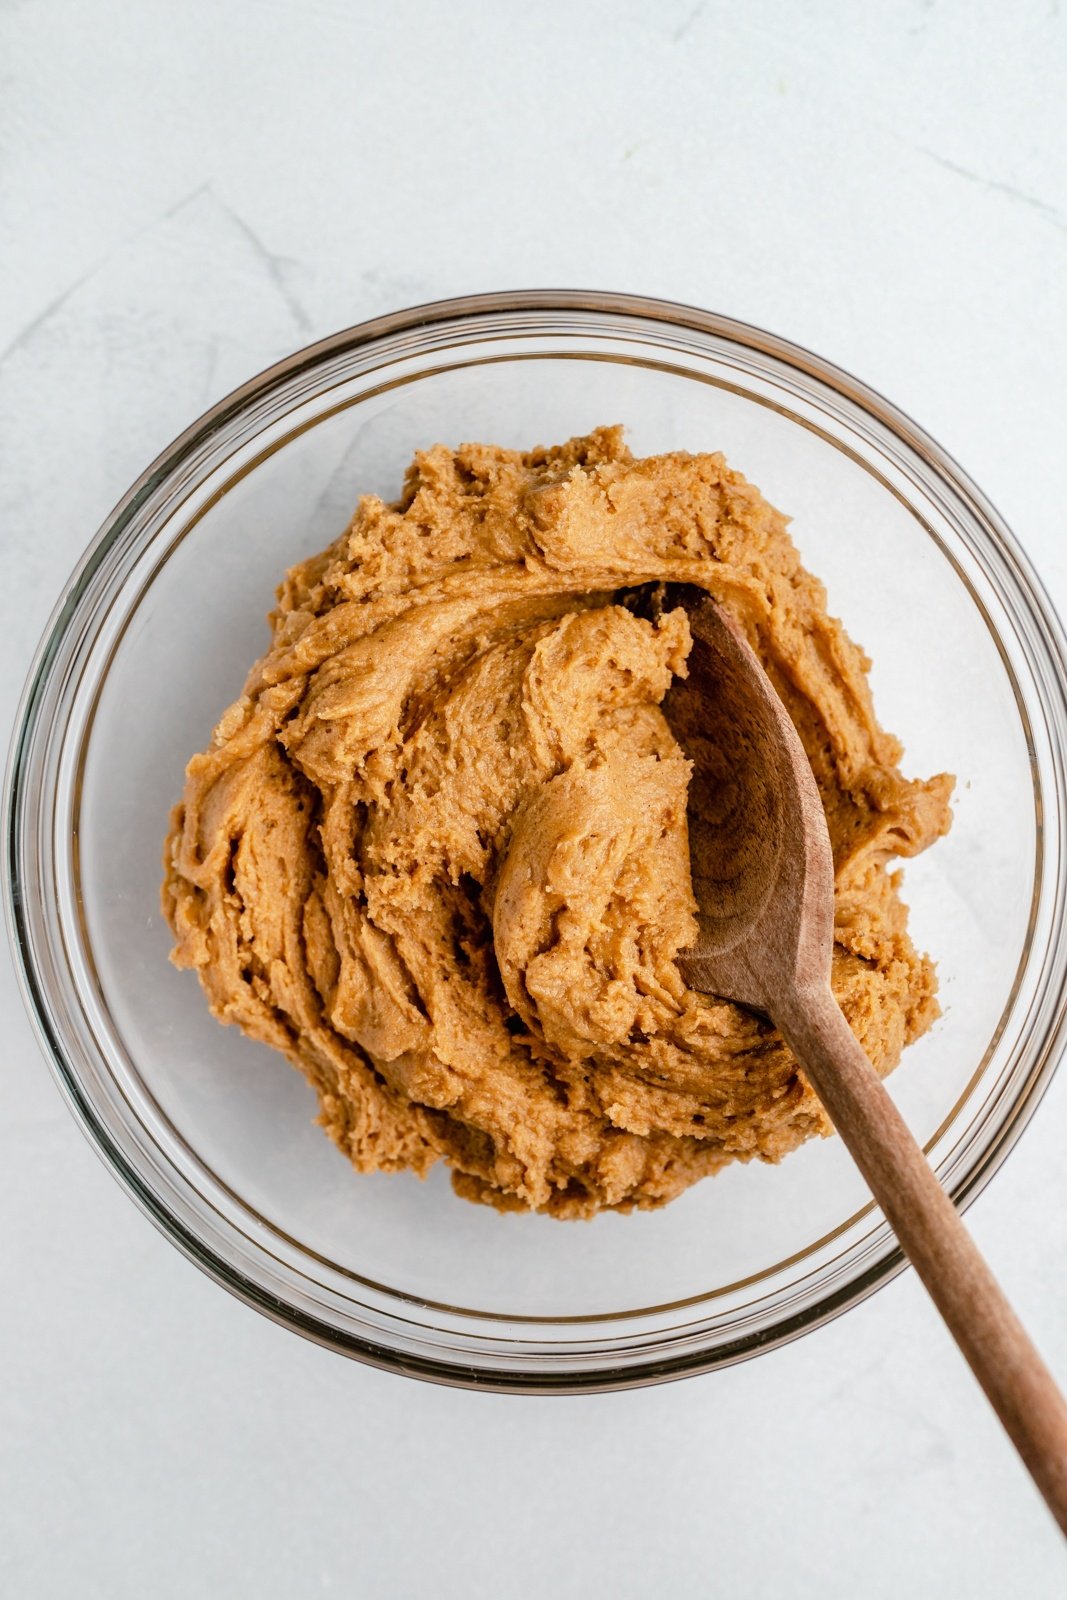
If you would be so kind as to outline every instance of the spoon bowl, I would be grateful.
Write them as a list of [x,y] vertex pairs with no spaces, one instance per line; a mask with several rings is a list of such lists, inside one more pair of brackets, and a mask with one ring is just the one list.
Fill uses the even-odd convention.
[[675,679],[663,709],[693,765],[689,807],[690,857],[699,928],[697,943],[679,959],[688,985],[770,1013],[784,982],[805,986],[829,983],[833,932],[833,859],[821,803],[812,771],[786,709],[749,646],[738,624],[702,591],[680,586],[668,591],[667,602],[686,605],[694,641],[687,679]]

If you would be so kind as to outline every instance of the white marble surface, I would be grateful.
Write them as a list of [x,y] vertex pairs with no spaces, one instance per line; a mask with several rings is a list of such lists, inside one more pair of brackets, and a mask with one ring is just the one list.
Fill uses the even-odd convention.
[[[700,303],[780,331],[842,363],[897,400],[958,455],[1012,522],[1061,606],[1066,606],[1067,186],[1063,143],[1067,21],[1056,1],[849,3],[545,0],[535,6],[423,0],[6,0],[0,10],[0,611],[0,721],[9,724],[30,654],[68,570],[115,498],[173,433],[239,380],[313,336],[412,301],[482,288],[561,284],[629,289]],[[1067,1572],[1061,1541],[910,1274],[834,1324],[786,1349],[720,1375],[633,1395],[537,1401],[460,1394],[388,1378],[324,1353],[254,1316],[189,1267],[125,1199],[71,1123],[31,1037],[4,952],[0,985],[5,1044],[0,1082],[0,1591],[20,1600],[377,1595],[848,1597],[1062,1595]],[[1062,1379],[1067,1379],[1067,1075],[1061,1073],[1017,1152],[970,1214],[975,1233]]]

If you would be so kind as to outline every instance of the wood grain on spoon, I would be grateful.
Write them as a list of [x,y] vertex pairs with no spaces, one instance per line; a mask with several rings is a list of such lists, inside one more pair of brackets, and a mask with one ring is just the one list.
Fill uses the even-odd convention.
[[694,763],[689,802],[690,851],[700,930],[696,945],[678,959],[688,986],[758,1009],[772,1020],[791,1047],[1062,1529],[1067,1534],[1067,1404],[838,1007],[830,986],[834,915],[832,855],[823,808],[807,756],[785,708],[736,624],[699,590],[669,590],[668,601],[687,605],[694,640],[687,679],[675,681],[664,706],[679,741]]

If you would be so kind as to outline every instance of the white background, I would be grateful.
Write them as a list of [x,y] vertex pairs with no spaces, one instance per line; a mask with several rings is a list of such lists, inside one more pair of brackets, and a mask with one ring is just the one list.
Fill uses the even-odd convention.
[[[0,8],[0,723],[9,724],[31,652],[70,567],[119,494],[174,433],[240,380],[314,336],[421,299],[486,288],[561,285],[626,289],[695,302],[783,333],[853,370],[911,412],[969,468],[1014,526],[1059,604],[1066,607],[1067,393],[1067,19],[1056,0],[702,4],[694,0],[545,0],[523,7],[466,0],[4,0]],[[519,1399],[450,1392],[371,1372],[302,1342],[234,1302],[182,1260],[122,1195],[70,1121],[31,1037],[5,954],[0,975],[0,1374],[0,1591],[19,1600],[350,1595],[529,1596],[1049,1596],[1065,1593],[1067,1566],[1059,1537],[910,1273],[825,1330],[734,1370],[649,1392],[578,1399]],[[976,1236],[1062,1380],[1067,1380],[1067,1074],[1060,1074],[1016,1153],[969,1214]]]

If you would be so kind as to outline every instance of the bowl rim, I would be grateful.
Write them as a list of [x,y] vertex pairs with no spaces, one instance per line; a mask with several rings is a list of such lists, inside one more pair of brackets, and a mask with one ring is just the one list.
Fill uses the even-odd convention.
[[[32,954],[19,856],[28,752],[51,668],[90,581],[143,504],[167,481],[186,457],[270,391],[337,355],[401,334],[426,334],[451,322],[512,314],[579,313],[654,322],[724,340],[783,364],[841,395],[897,437],[964,502],[1009,573],[1027,608],[1027,620],[1039,635],[1058,698],[1055,752],[1063,769],[1067,718],[1067,643],[1060,620],[1032,565],[997,510],[947,451],[882,394],[807,349],[759,327],[689,305],[632,294],[593,290],[542,289],[488,292],[434,301],[372,318],[302,347],[247,379],[182,431],[137,478],[95,534],[59,597],[35,653],[14,723],[4,790],[5,846],[0,864],[9,938],[22,997],[40,1047],[77,1122],[103,1162],[154,1224],[194,1263],[234,1295],[281,1325],[372,1366],[455,1386],[510,1392],[590,1392],[644,1386],[735,1363],[809,1332],[864,1299],[899,1273],[907,1263],[897,1246],[766,1333],[725,1345],[613,1367],[608,1363],[588,1372],[486,1368],[391,1348],[337,1328],[270,1293],[217,1252],[143,1179],[108,1129],[69,1062]],[[1013,1112],[975,1167],[950,1190],[954,1204],[964,1211],[1016,1144],[1046,1090],[1067,1038],[1067,974],[1063,974],[1038,1059],[1013,1106]]]

